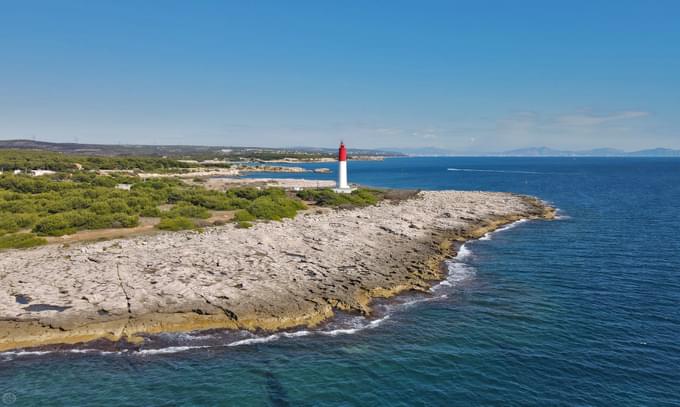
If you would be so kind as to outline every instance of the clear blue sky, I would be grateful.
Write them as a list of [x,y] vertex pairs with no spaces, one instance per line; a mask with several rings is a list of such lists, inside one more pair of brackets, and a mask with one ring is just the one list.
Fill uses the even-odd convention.
[[335,146],[340,138],[354,147],[406,147],[435,146],[463,152],[480,152],[541,145],[557,148],[619,147],[627,150],[657,146],[680,148],[680,1],[672,1],[354,1],[60,1],[0,0],[0,139],[35,138],[39,140],[113,143],[308,146]]

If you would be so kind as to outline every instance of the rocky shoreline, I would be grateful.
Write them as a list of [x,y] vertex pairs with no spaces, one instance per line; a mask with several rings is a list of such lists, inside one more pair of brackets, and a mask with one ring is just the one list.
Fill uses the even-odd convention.
[[142,334],[217,329],[278,330],[301,326],[314,326],[331,317],[336,309],[369,315],[371,298],[389,297],[408,290],[428,291],[432,281],[444,278],[440,263],[455,251],[455,243],[477,238],[508,223],[521,219],[552,219],[555,210],[535,198],[505,193],[443,191],[419,193],[415,198],[397,202],[384,201],[375,206],[349,210],[312,210],[284,222],[259,223],[250,229],[236,229],[230,224],[201,232],[169,233],[67,247],[53,246],[3,252],[0,261],[0,351],[54,344],[72,344],[100,339],[140,342]]

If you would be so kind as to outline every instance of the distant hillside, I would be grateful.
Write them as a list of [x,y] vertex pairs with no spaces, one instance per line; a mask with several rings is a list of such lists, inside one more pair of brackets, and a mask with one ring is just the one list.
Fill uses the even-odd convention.
[[626,152],[622,150],[610,148],[602,148],[587,150],[570,151],[568,150],[558,150],[545,147],[532,147],[528,148],[512,150],[492,155],[503,156],[526,157],[680,157],[680,150],[661,148],[649,149],[631,152]]
[[410,156],[447,156],[456,155],[453,151],[446,149],[435,147],[418,147],[416,148],[384,148],[387,150],[397,151],[402,154]]
[[680,157],[680,150],[661,148],[649,149],[632,152],[627,152],[621,149],[607,148],[599,148],[587,150],[562,150],[544,147],[532,147],[512,150],[496,153],[461,153],[446,149],[434,147],[408,148],[400,148],[390,149],[411,156],[489,156],[512,157]]
[[529,148],[517,149],[508,151],[498,154],[502,156],[514,156],[529,157],[552,156],[566,156],[573,155],[573,152],[552,149],[545,147],[531,147]]
[[[199,159],[198,158],[208,159],[216,157],[231,158],[241,157],[267,160],[288,157],[302,159],[320,157],[336,157],[338,148],[310,148],[306,147],[274,148],[227,146],[161,145],[133,145],[123,144],[117,145],[99,144],[57,143],[28,140],[0,140],[0,149],[28,149],[75,154],[109,156],[150,156]],[[350,156],[393,156],[401,154],[392,152],[361,149],[348,149]]]
[[629,153],[626,155],[631,156],[636,156],[641,157],[645,156],[650,157],[680,157],[680,150],[669,149],[663,148],[656,148],[654,149],[650,149]]

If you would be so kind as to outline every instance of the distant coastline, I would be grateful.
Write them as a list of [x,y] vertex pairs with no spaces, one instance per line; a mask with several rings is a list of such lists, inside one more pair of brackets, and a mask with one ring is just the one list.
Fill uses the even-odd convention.
[[440,148],[431,147],[429,148],[405,149],[394,149],[397,151],[405,154],[410,157],[594,157],[680,157],[680,150],[665,148],[654,148],[627,152],[623,150],[611,148],[599,148],[587,150],[563,150],[544,147],[533,147],[511,150],[500,152],[484,153],[480,152],[474,153],[466,153]]

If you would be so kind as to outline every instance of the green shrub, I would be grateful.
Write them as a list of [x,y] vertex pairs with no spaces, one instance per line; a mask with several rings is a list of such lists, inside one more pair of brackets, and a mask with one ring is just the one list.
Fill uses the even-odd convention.
[[255,188],[249,187],[245,187],[241,188],[235,188],[229,189],[225,194],[230,197],[237,198],[245,199],[251,201],[261,196],[262,196],[262,191]]
[[101,215],[88,210],[76,210],[47,216],[39,220],[34,226],[33,231],[39,235],[58,236],[75,233],[77,230],[86,229],[122,228],[135,227],[138,223],[138,217],[135,215],[129,215],[122,213],[105,214]]
[[176,231],[190,229],[195,229],[196,227],[194,223],[191,219],[185,217],[177,216],[179,217],[162,218],[160,222],[155,227],[161,230]]
[[111,214],[112,213],[129,213],[130,209],[125,200],[119,198],[115,198],[107,200],[107,204],[109,205]]
[[236,228],[242,229],[246,229],[251,227],[254,225],[250,222],[246,221],[240,221],[236,223]]
[[45,217],[39,220],[33,228],[33,232],[39,235],[58,236],[74,233],[77,229],[72,225],[72,221],[64,214],[53,214]]
[[4,214],[0,214],[0,230],[4,230],[6,233],[18,230],[18,226],[16,222],[15,217],[14,215]]
[[46,239],[37,237],[35,235],[28,233],[17,233],[8,235],[0,236],[0,249],[17,248],[26,248],[33,247],[46,244],[47,243]]
[[38,215],[34,213],[18,213],[14,215],[14,221],[18,228],[28,228],[33,226],[38,220]]
[[247,210],[258,219],[275,220],[280,220],[284,218],[291,218],[295,217],[297,210],[304,209],[305,205],[301,201],[283,196],[275,196],[261,196],[253,201],[248,207]]
[[[0,174],[0,235],[6,236],[27,229],[40,236],[56,236],[75,233],[80,230],[136,226],[140,216],[151,217],[192,219],[192,225],[183,220],[163,222],[170,227],[195,227],[201,219],[209,219],[211,210],[236,210],[234,222],[251,222],[257,219],[279,220],[288,217],[293,217],[305,206],[297,197],[288,195],[285,190],[274,188],[233,188],[225,192],[209,190],[200,185],[188,185],[178,178],[162,178],[143,181],[129,174],[113,173],[102,176],[86,169],[109,168],[115,169],[134,168],[147,169],[153,167],[155,171],[174,171],[171,161],[162,159],[145,160],[132,157],[96,157],[78,156],[76,161],[66,155],[37,152],[23,152],[0,150],[0,164],[3,159],[12,164],[3,168],[33,168],[32,164],[62,172],[53,176],[33,177],[8,173]],[[133,184],[132,191],[123,191],[114,189],[118,183]],[[159,205],[175,204],[168,212],[161,213]],[[84,165],[84,171],[76,170],[75,162]]]
[[254,215],[249,212],[245,210],[238,210],[234,215],[234,220],[238,222],[248,222],[253,221],[257,218]]
[[330,189],[309,189],[298,192],[297,196],[304,200],[311,201],[320,206],[337,207],[360,207],[374,205],[384,197],[381,191],[362,188],[351,192],[350,194],[342,193],[337,193]]
[[104,227],[121,228],[129,228],[137,226],[139,224],[139,220],[138,216],[134,215],[128,215],[120,213],[116,214],[112,214],[107,217],[106,220],[111,222],[105,222],[109,225]]
[[170,211],[161,214],[162,217],[184,217],[191,218],[206,219],[210,217],[210,212],[206,209],[202,207],[194,205],[184,202],[180,202],[173,207]]
[[145,207],[140,209],[139,211],[139,215],[145,217],[160,217],[162,214],[159,208],[154,206],[155,207]]

